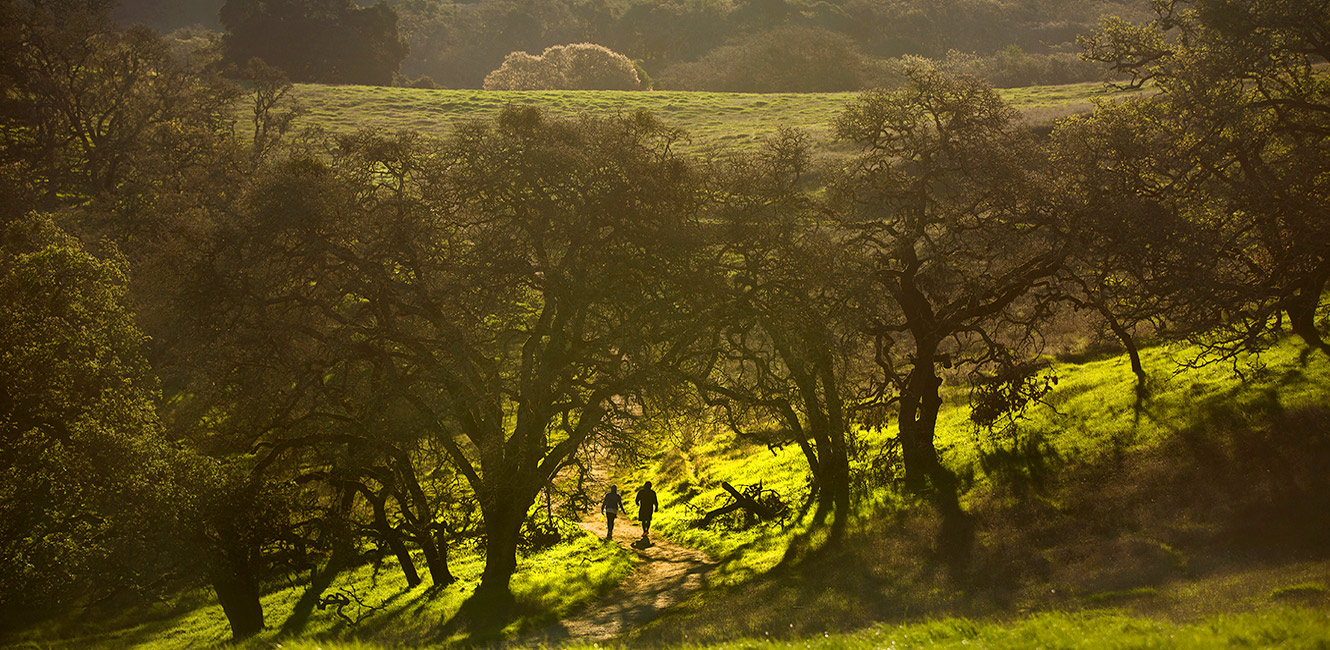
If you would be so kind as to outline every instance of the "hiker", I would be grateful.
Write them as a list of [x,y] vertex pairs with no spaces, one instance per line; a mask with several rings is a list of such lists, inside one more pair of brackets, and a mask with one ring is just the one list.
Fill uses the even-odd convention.
[[606,539],[612,539],[615,518],[619,512],[627,514],[623,507],[623,501],[620,494],[617,491],[617,485],[612,485],[609,492],[602,501],[602,511],[606,517],[607,525],[607,532]]
[[648,537],[652,518],[654,513],[658,508],[658,502],[656,493],[652,489],[652,485],[651,481],[646,481],[642,488],[638,490],[635,501],[639,509],[639,519],[642,525],[644,539]]

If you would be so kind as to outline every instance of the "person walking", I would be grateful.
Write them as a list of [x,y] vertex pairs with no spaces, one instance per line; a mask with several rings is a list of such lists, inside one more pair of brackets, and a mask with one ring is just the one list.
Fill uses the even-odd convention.
[[607,524],[607,532],[606,539],[612,539],[614,524],[616,516],[621,512],[627,514],[623,506],[623,501],[621,496],[617,490],[617,485],[611,485],[609,492],[602,500],[602,513],[605,515]]
[[648,538],[650,526],[654,513],[658,508],[658,500],[655,491],[653,490],[651,481],[646,481],[642,488],[638,490],[635,501],[639,509],[639,519],[642,526],[644,539]]

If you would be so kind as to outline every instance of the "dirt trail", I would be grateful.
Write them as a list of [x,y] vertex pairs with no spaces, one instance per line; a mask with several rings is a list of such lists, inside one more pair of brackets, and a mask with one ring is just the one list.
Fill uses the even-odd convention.
[[[704,585],[705,576],[716,566],[714,561],[701,551],[675,544],[653,533],[650,546],[641,543],[642,528],[622,514],[616,519],[613,542],[634,550],[640,559],[637,569],[609,594],[592,604],[585,610],[571,617],[522,637],[517,643],[521,645],[554,645],[566,640],[581,642],[605,641],[621,635],[655,618],[660,611],[677,603]],[[603,518],[580,522],[578,526],[603,539],[607,530]]]

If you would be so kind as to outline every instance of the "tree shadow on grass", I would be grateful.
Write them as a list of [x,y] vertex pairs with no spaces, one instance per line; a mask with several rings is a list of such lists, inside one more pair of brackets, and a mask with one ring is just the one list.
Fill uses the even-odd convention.
[[1324,408],[1284,409],[1273,390],[1242,406],[1219,398],[1198,405],[1197,423],[1154,446],[1129,450],[1122,459],[1098,459],[1067,463],[1047,489],[1027,496],[1002,488],[984,496],[975,508],[987,521],[982,542],[984,580],[1013,599],[1041,602],[1063,601],[1065,596],[1033,594],[1033,585],[1060,585],[1063,590],[1086,594],[1129,591],[1258,565],[1330,559],[1330,447],[1330,411]]
[[883,622],[950,616],[1005,615],[1030,610],[1132,605],[1171,607],[1241,607],[1259,586],[1240,582],[1222,599],[1159,601],[1167,586],[1245,574],[1259,567],[1322,565],[1330,558],[1330,407],[1286,409],[1274,389],[1240,401],[1220,394],[1191,405],[1190,426],[1158,443],[1066,459],[1039,445],[1010,451],[1005,478],[999,471],[982,493],[970,495],[968,509],[977,531],[971,561],[963,571],[954,571],[933,552],[943,518],[931,507],[913,507],[875,517],[850,534],[841,548],[805,556],[800,562],[754,577],[741,585],[707,591],[628,638],[632,645],[660,646],[748,638],[807,636]]

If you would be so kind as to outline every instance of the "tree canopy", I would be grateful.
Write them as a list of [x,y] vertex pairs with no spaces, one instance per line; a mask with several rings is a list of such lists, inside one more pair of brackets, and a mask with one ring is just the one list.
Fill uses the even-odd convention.
[[95,257],[47,216],[5,214],[0,233],[0,420],[0,443],[5,451],[0,464],[0,602],[7,618],[62,603],[79,592],[101,595],[120,587],[143,588],[168,547],[180,483],[173,455],[156,412],[157,384],[143,353],[145,339],[128,310],[124,259]]
[[635,67],[628,58],[605,47],[589,42],[547,47],[540,55],[533,56],[524,52],[514,52],[508,55],[501,66],[485,77],[484,88],[488,90],[639,90],[642,84]]
[[243,68],[252,58],[258,58],[281,70],[293,81],[342,84],[390,85],[409,49],[398,33],[397,14],[383,1],[363,9],[352,0],[229,0],[221,8],[219,18],[226,31],[222,44],[224,61]]

